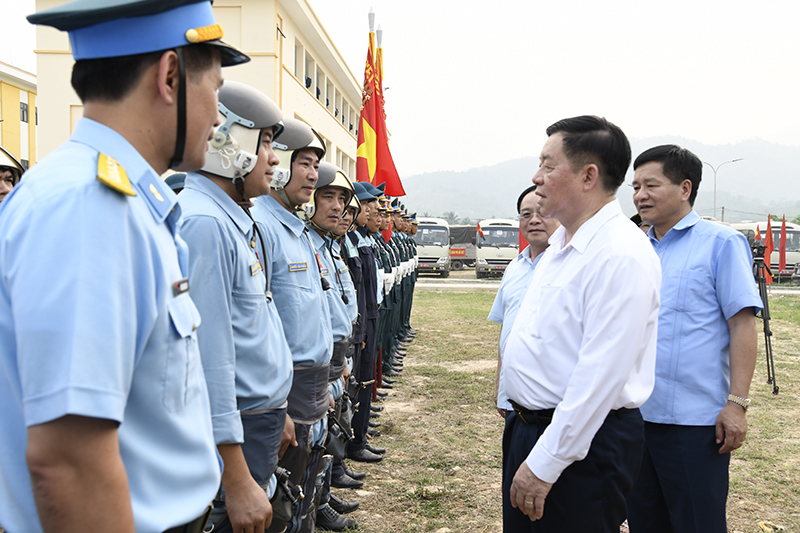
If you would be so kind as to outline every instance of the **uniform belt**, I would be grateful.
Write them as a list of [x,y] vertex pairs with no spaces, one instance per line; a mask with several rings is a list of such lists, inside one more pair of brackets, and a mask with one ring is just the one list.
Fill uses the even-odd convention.
[[209,504],[203,514],[197,518],[183,525],[173,527],[165,531],[164,533],[202,533],[204,530],[213,508],[213,505]]
[[509,400],[518,417],[526,424],[538,424],[546,426],[550,424],[555,410],[554,408],[542,410],[530,410],[518,404],[512,400]]
[[331,383],[339,379],[343,374],[346,363],[346,355],[350,342],[350,338],[334,342],[332,358],[330,364],[328,381]]
[[311,425],[322,419],[326,415],[329,404],[329,364],[315,367],[296,366],[293,370],[293,382],[288,398],[288,406],[287,411],[290,417],[297,423]]

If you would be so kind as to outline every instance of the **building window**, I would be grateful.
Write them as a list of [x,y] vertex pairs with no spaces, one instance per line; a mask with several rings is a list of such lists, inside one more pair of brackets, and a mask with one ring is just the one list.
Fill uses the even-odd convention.
[[26,159],[21,159],[20,162],[24,170],[27,171],[29,167],[29,161]]
[[28,104],[26,103],[22,103],[21,101],[20,106],[20,118],[21,122],[26,123],[28,122]]
[[38,106],[36,106],[35,109],[35,125],[38,126]]

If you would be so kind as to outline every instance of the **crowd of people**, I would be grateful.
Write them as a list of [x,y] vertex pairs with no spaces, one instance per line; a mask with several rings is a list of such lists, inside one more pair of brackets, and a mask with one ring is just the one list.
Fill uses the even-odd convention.
[[530,244],[507,269],[488,319],[501,323],[495,405],[505,420],[503,443],[503,514],[506,533],[568,531],[617,533],[626,519],[630,532],[726,532],[729,455],[745,441],[749,390],[756,363],[756,315],[763,307],[752,272],[752,255],[745,236],[726,225],[701,219],[693,209],[702,174],[702,163],[694,153],[674,145],[655,146],[634,160],[633,198],[641,223],[638,227],[624,216],[615,195],[631,162],[630,143],[620,128],[602,118],[582,115],[550,125],[533,186],[519,195],[520,233]]
[[[409,324],[416,276],[415,220],[400,200],[367,182],[356,182],[326,160],[325,142],[310,125],[286,116],[270,98],[250,85],[223,81],[221,68],[248,62],[247,55],[223,42],[209,0],[122,0],[111,5],[80,0],[32,15],[30,21],[68,32],[75,60],[71,82],[85,109],[70,139],[27,172],[5,149],[0,154],[0,435],[0,526],[10,533],[92,531],[180,533],[341,530],[358,526],[348,515],[360,505],[330,491],[362,487],[366,474],[353,469],[353,462],[380,462],[386,450],[375,445],[383,399],[403,369],[403,358],[417,331]],[[502,494],[505,531],[616,532],[627,518],[631,532],[724,531],[730,453],[745,441],[749,389],[756,357],[755,316],[763,306],[751,275],[752,258],[744,235],[699,217],[692,208],[703,170],[698,156],[675,145],[654,146],[634,160],[633,199],[647,234],[624,217],[615,195],[631,163],[630,143],[620,128],[600,117],[583,116],[558,121],[549,128],[533,183],[517,200],[521,233],[529,244],[506,272],[489,318],[501,324],[495,402],[504,421]]]
[[332,493],[331,488],[355,489],[369,481],[352,464],[381,462],[386,451],[370,440],[380,436],[381,403],[402,371],[407,348],[417,333],[410,323],[417,263],[414,239],[416,220],[401,201],[368,182],[355,182],[326,159],[325,142],[312,126],[284,115],[277,104],[253,86],[223,80],[221,68],[247,62],[249,57],[223,42],[209,0],[162,3],[139,0],[108,7],[77,1],[30,16],[31,21],[68,31],[76,60],[71,81],[85,108],[70,140],[26,172],[5,150],[0,161],[5,198],[0,206],[2,305],[0,312],[0,434],[0,527],[9,532],[57,531],[226,532],[344,530],[358,525],[348,516],[360,503]]

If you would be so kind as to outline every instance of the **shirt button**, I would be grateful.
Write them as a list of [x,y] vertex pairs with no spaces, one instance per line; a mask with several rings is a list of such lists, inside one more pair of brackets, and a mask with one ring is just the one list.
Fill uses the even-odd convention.
[[658,249],[659,253],[663,253],[663,249],[659,249],[659,251]]

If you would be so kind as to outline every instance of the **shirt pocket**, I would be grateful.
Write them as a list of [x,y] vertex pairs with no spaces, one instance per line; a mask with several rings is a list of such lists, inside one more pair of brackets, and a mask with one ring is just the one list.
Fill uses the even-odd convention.
[[661,299],[661,307],[691,314],[699,313],[701,315],[708,312],[709,307],[718,307],[714,285],[714,281],[705,271],[696,269],[682,269],[678,270],[665,270],[663,275]]
[[203,378],[197,339],[196,330],[200,323],[200,314],[188,294],[182,294],[169,302],[167,306],[170,319],[166,367],[164,377],[163,403],[170,412],[180,411],[198,395],[202,388],[201,383]]

